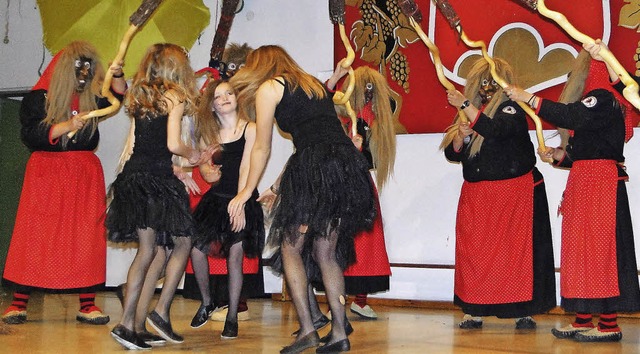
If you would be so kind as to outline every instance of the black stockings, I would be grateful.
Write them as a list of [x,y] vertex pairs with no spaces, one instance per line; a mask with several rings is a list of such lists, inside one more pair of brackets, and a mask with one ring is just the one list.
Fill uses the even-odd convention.
[[243,284],[243,273],[242,269],[243,259],[243,246],[242,242],[236,242],[230,249],[227,260],[228,280],[229,298],[228,311],[226,321],[237,322],[237,314],[240,296]]
[[194,274],[202,300],[202,304],[206,306],[211,305],[212,303],[210,288],[209,267],[208,256],[197,248],[193,247],[191,251],[191,258]]
[[[336,232],[331,232],[328,237],[315,237],[313,244],[313,257],[320,268],[328,302],[332,312],[332,334],[330,344],[345,339],[346,335],[344,328],[345,314],[344,279],[342,270],[336,262],[335,255],[337,236]],[[301,252],[307,235],[301,234],[296,238],[294,243],[288,242],[286,236],[281,248],[285,277],[298,317],[300,325],[300,331],[297,338],[301,338],[314,331],[310,301],[311,294],[305,269]]]
[[346,338],[345,327],[345,289],[343,271],[338,264],[335,257],[335,252],[337,240],[337,234],[333,231],[327,238],[321,237],[314,238],[313,257],[320,268],[323,282],[327,299],[332,315],[331,338],[329,344],[337,342]]
[[155,231],[149,228],[137,230],[139,241],[139,246],[135,257],[129,269],[127,277],[126,289],[123,304],[123,313],[120,324],[133,331],[136,317],[136,310],[141,294],[146,275],[153,260],[157,252],[155,244],[156,240]]

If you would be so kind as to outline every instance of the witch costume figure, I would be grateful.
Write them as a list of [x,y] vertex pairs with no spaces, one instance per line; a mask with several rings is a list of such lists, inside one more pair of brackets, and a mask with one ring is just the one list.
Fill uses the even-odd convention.
[[[561,97],[562,103],[540,98],[516,87],[508,88],[511,99],[527,102],[538,112],[541,118],[557,126],[568,130],[568,140],[565,147],[549,148],[542,153],[542,157],[553,158],[553,166],[570,169],[560,211],[562,215],[562,233],[560,279],[561,306],[564,310],[577,313],[575,320],[565,326],[552,329],[552,334],[558,338],[569,338],[582,342],[603,342],[618,341],[622,339],[622,332],[617,323],[617,312],[640,312],[640,288],[638,280],[633,231],[626,184],[629,178],[624,167],[624,146],[633,134],[631,122],[611,87],[606,67],[603,63],[593,60],[585,50],[578,57]],[[599,315],[597,326],[593,324],[593,315]]]
[[[526,114],[516,103],[507,99],[498,85],[493,82],[488,62],[480,58],[473,66],[468,75],[464,95],[455,90],[448,90],[448,100],[450,104],[461,109],[469,119],[470,123],[461,123],[458,118],[446,134],[442,145],[448,161],[461,162],[464,180],[459,200],[456,224],[456,264],[454,290],[454,304],[461,307],[465,315],[458,326],[464,329],[480,328],[483,324],[481,316],[495,316],[501,318],[516,318],[515,329],[531,329],[537,326],[531,315],[544,313],[556,306],[554,264],[548,204],[543,176],[535,166],[536,160],[534,148],[529,135]],[[508,82],[514,82],[512,68],[503,60],[495,57],[496,71]]]
[[[27,320],[27,305],[32,289],[43,289],[79,293],[80,309],[75,318],[81,323],[106,324],[110,319],[95,303],[95,291],[106,282],[106,240],[103,219],[105,208],[105,189],[102,165],[94,152],[99,142],[98,118],[83,119],[87,113],[110,105],[109,101],[100,94],[105,73],[94,47],[90,43],[77,41],[69,44],[55,56],[38,82],[23,99],[20,112],[22,141],[32,152],[27,164],[16,220],[4,270],[3,280],[16,286],[12,303],[4,312],[2,319],[7,324],[21,324]],[[126,85],[120,62],[110,67],[113,73],[111,92],[118,100],[122,100]],[[78,132],[71,138],[66,135],[74,131]]]

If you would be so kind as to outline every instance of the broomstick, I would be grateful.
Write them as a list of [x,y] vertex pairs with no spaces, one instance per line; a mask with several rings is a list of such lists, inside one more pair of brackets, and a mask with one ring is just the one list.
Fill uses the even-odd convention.
[[[123,61],[130,42],[133,36],[138,30],[151,16],[163,0],[144,0],[139,7],[129,18],[130,26],[126,32],[119,46],[119,49],[112,63],[117,63]],[[110,106],[100,109],[91,111],[82,118],[86,120],[92,118],[106,116],[116,112],[120,107],[121,103],[110,91],[113,73],[107,69],[101,91],[102,96],[106,97],[111,104]],[[72,138],[77,131],[68,132],[67,137]]]
[[[432,55],[432,60],[435,66],[437,76],[441,84],[448,90],[456,90],[455,86],[445,77],[438,47],[432,42],[424,32],[419,24],[422,20],[422,14],[414,0],[398,0],[398,4],[405,16],[408,18],[411,25],[428,48]],[[457,108],[458,114],[462,122],[468,122],[468,119],[464,113],[460,108]]]
[[195,72],[195,76],[198,78],[203,76],[207,77],[201,88],[201,92],[205,89],[211,79],[228,79],[226,68],[226,63],[222,62],[221,60],[223,56],[229,34],[236,12],[240,0],[224,0],[221,9],[221,16],[215,33],[210,52],[210,57],[209,66]]
[[344,27],[345,4],[344,0],[329,0],[329,12],[331,21],[339,26],[340,36],[347,52],[347,56],[342,61],[341,65],[344,69],[348,68],[349,80],[346,90],[344,92],[336,91],[333,98],[334,104],[340,105],[344,105],[347,113],[351,120],[351,132],[352,136],[357,136],[357,116],[355,112],[352,108],[349,99],[355,87],[355,79],[354,72],[351,66],[355,58],[355,52],[351,46]]
[[[564,15],[558,12],[549,10],[546,6],[544,0],[513,0],[519,2],[548,18],[552,19],[574,39],[583,44],[595,44],[594,39],[579,31],[570,23]],[[599,53],[605,62],[616,72],[622,83],[626,86],[623,91],[623,95],[635,108],[640,109],[640,97],[638,92],[639,86],[634,79],[631,78],[627,71],[619,62],[609,49],[603,47]]]
[[228,38],[229,34],[234,18],[240,0],[224,0],[222,4],[221,15],[213,40],[210,55],[209,67],[212,68],[217,69],[222,78],[228,78],[226,74],[226,63],[221,62]]
[[[448,1],[449,0],[434,0],[435,3],[447,20],[452,28],[458,32],[462,41],[468,46],[476,48],[480,48],[484,59],[487,61],[491,69],[491,73],[493,78],[504,90],[509,84],[497,74],[495,63],[487,51],[486,44],[482,41],[471,41],[466,35],[461,26],[460,20],[455,11]],[[539,151],[546,151],[546,148],[542,131],[542,125],[541,120],[531,108],[525,102],[516,102],[532,119],[535,124],[537,138],[539,146]],[[544,160],[548,163],[553,161]]]

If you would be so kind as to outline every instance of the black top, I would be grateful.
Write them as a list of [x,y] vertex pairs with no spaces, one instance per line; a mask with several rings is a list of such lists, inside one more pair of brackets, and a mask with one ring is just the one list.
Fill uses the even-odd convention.
[[582,100],[574,103],[564,104],[542,99],[539,110],[539,116],[545,120],[559,127],[574,130],[573,136],[569,139],[566,149],[567,154],[562,165],[577,160],[600,159],[606,159],[624,162],[623,152],[625,135],[625,122],[619,103],[610,91],[603,89],[589,91]]
[[331,94],[327,92],[326,96],[322,99],[315,98],[311,100],[300,87],[291,93],[289,85],[276,80],[284,86],[283,96],[275,111],[275,117],[279,127],[284,131],[291,134],[296,149],[301,150],[307,147],[321,143],[340,144],[352,144],[343,129],[340,121],[336,114]]
[[367,161],[370,170],[374,168],[373,162],[373,158],[370,146],[370,141],[371,131],[369,126],[366,121],[362,118],[357,118],[357,132],[362,138],[362,147],[361,152]]
[[245,124],[244,130],[242,136],[238,139],[232,142],[221,144],[222,150],[221,156],[219,161],[214,162],[221,165],[221,176],[219,181],[211,187],[212,194],[213,193],[231,196],[235,196],[238,192],[239,172],[246,140],[245,137],[246,128],[248,124]]
[[132,155],[124,166],[123,173],[136,172],[148,172],[157,175],[173,175],[172,162],[172,154],[167,145],[167,129],[168,115],[163,115],[152,118],[145,117],[135,119],[135,141]]
[[[20,110],[20,120],[22,125],[21,132],[21,138],[26,147],[32,151],[47,151],[52,152],[75,151],[92,151],[97,148],[99,141],[100,135],[97,129],[91,137],[89,128],[81,131],[76,134],[75,138],[68,141],[66,146],[63,146],[60,140],[55,141],[55,144],[51,144],[49,140],[49,135],[52,125],[43,123],[47,113],[45,108],[47,91],[43,89],[30,91],[23,99]],[[96,96],[96,102],[99,109],[104,108],[110,105],[107,99]],[[123,95],[117,93],[112,90],[112,92],[117,99],[122,101]]]
[[484,141],[479,152],[474,157],[469,157],[469,143],[465,142],[459,153],[453,150],[453,143],[445,148],[445,155],[448,160],[462,162],[463,168],[463,176],[465,180],[471,182],[501,180],[509,179],[521,176],[532,170],[536,162],[534,147],[530,139],[525,112],[514,101],[505,101],[499,107],[492,119],[483,113],[480,114],[472,127],[475,132],[484,137]]

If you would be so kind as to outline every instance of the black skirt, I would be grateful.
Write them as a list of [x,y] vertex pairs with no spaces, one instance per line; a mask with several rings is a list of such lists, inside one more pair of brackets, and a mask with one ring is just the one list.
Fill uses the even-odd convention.
[[196,224],[196,231],[194,241],[194,247],[213,257],[228,258],[230,247],[239,242],[243,242],[243,251],[248,258],[261,257],[264,246],[265,238],[264,219],[261,205],[256,201],[259,193],[255,192],[245,205],[245,214],[246,224],[244,229],[239,232],[232,232],[227,207],[230,201],[234,196],[217,193],[211,188],[202,198],[193,213]]
[[156,233],[157,245],[173,247],[172,237],[180,236],[185,237],[192,237],[194,230],[194,221],[189,209],[189,200],[184,184],[172,174],[158,175],[146,172],[121,172],[109,188],[109,194],[112,199],[108,207],[105,224],[108,230],[108,240],[115,243],[138,242],[137,229],[152,228]]
[[[343,270],[355,262],[354,238],[359,231],[371,229],[376,214],[374,190],[365,158],[350,144],[317,144],[295,152],[289,160],[281,178],[280,193],[270,230],[268,241],[270,245],[277,247],[284,242],[294,243],[301,234],[299,230],[301,225],[307,226],[302,254],[310,280],[321,279],[319,269],[312,258],[313,240],[317,237],[326,237],[335,233],[338,238],[335,252],[337,262]],[[276,252],[270,263],[276,272],[282,272],[280,252]]]

